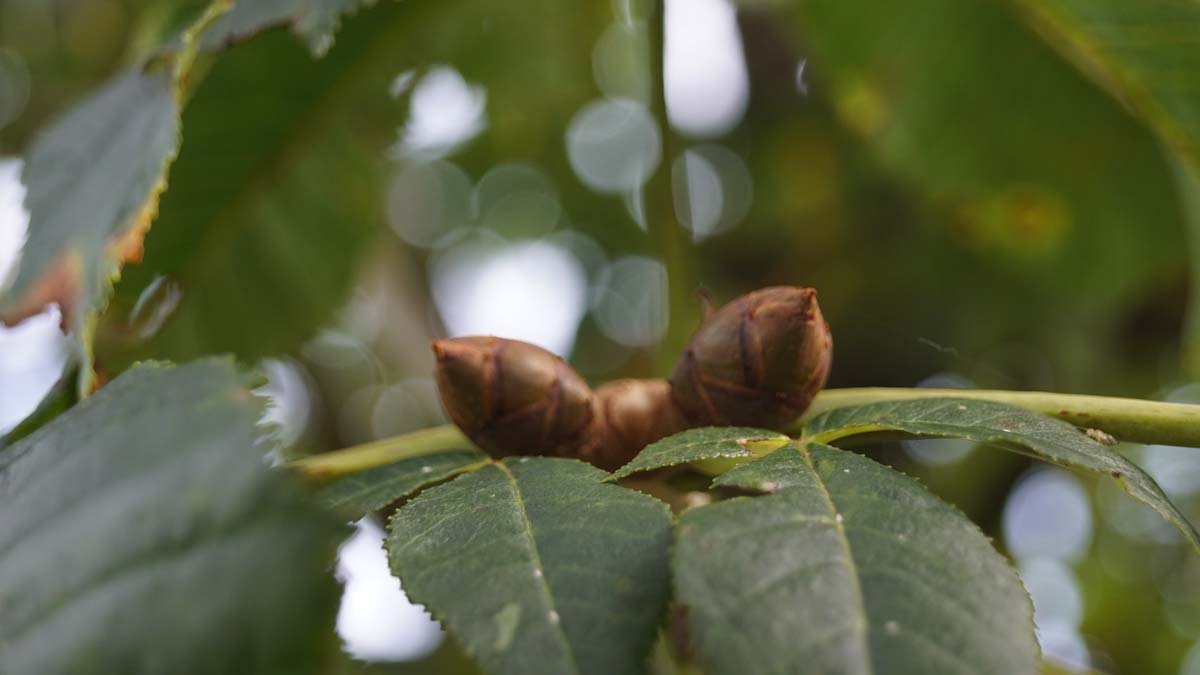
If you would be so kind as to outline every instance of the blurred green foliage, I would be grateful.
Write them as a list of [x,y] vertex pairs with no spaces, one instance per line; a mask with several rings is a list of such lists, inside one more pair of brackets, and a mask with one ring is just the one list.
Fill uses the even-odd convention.
[[[264,357],[289,357],[314,397],[294,439],[300,452],[314,452],[423,426],[441,419],[428,387],[428,339],[445,331],[431,294],[428,267],[441,253],[405,243],[388,228],[388,188],[410,158],[397,158],[416,81],[446,64],[486,92],[486,128],[446,157],[475,181],[503,163],[527,162],[548,178],[562,210],[555,233],[570,232],[595,295],[603,262],[632,254],[663,258],[670,280],[670,341],[689,330],[700,309],[687,295],[704,287],[720,299],[768,284],[815,285],[837,341],[832,385],[912,385],[936,372],[955,372],[978,385],[1156,397],[1195,376],[1183,369],[1181,334],[1190,293],[1187,220],[1200,220],[1194,174],[1196,123],[1197,10],[1151,1],[1114,18],[1113,3],[968,0],[746,2],[737,17],[751,93],[746,114],[729,133],[707,140],[668,127],[659,95],[647,100],[662,130],[663,159],[644,196],[642,226],[619,196],[597,194],[580,182],[568,158],[564,136],[580,108],[603,93],[595,78],[596,45],[615,22],[643,27],[629,41],[629,63],[650,73],[626,86],[631,95],[661,87],[652,2],[598,3],[385,0],[345,17],[334,44],[320,61],[308,49],[323,44],[301,26],[302,42],[283,27],[204,59],[188,84],[182,147],[140,265],[128,266],[97,332],[97,363],[110,376],[138,359],[190,357],[229,350],[248,363]],[[0,63],[22,105],[0,132],[0,154],[20,154],[56,114],[176,34],[203,3],[166,0],[0,0]],[[1087,603],[1083,627],[1100,667],[1117,672],[1174,673],[1199,630],[1200,564],[1180,546],[1116,532],[1096,505],[1093,551],[1078,567]],[[744,160],[754,187],[749,213],[736,227],[694,243],[676,223],[668,173],[677,154],[702,142],[717,142]],[[995,535],[1008,488],[1027,465],[1007,455],[979,452],[950,467],[930,469],[893,447],[877,457],[919,476]],[[592,380],[664,374],[675,347],[631,347],[610,337],[594,312],[580,322],[570,359]],[[459,238],[495,237],[475,222]],[[449,646],[431,657],[440,664],[458,663]],[[1121,41],[1126,25],[1136,26],[1140,41]],[[381,666],[368,672],[409,672]]]

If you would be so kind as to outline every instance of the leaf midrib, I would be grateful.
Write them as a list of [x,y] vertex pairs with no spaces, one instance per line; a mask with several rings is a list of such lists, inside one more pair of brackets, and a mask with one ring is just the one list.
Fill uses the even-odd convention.
[[858,567],[842,521],[838,517],[838,512],[828,488],[815,466],[810,452],[807,446],[794,445],[814,479],[822,498],[828,506],[830,517],[838,534],[839,543],[841,544],[852,583],[858,610],[859,619],[856,632],[860,634],[861,647],[867,668],[866,674],[871,675],[875,672],[868,635],[869,625],[864,596],[859,577]]
[[562,626],[563,617],[557,610],[557,604],[551,591],[533,532],[532,524],[528,516],[520,486],[515,476],[504,462],[498,462],[494,465],[501,470],[510,483],[518,513],[523,527],[529,551],[536,569],[539,573],[536,577],[547,605],[558,617],[558,622],[551,622],[552,630],[570,660],[572,675],[582,675],[576,656]]

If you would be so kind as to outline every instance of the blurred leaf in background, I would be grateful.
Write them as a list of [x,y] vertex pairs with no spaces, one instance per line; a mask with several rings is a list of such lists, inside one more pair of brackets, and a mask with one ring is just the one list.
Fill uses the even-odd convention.
[[[305,2],[240,3],[219,33],[220,43],[254,25],[276,26],[204,61],[190,85],[182,122],[183,144],[140,265],[128,266],[97,332],[98,365],[109,376],[144,358],[186,358],[226,350],[265,367],[277,423],[295,455],[367,441],[442,421],[430,379],[432,335],[490,332],[535,341],[567,356],[592,381],[663,374],[670,342],[689,332],[701,310],[691,294],[706,287],[719,299],[774,283],[817,286],[838,345],[832,384],[997,386],[1188,398],[1180,334],[1189,293],[1187,221],[1200,212],[1193,183],[1196,9],[1172,2],[920,0],[899,5],[878,2],[671,0],[663,12],[640,0],[573,7],[545,0],[515,4],[496,0]],[[1200,654],[1200,564],[1140,511],[1087,481],[953,441],[922,441],[881,449],[872,457],[916,475],[1004,542],[1034,595],[1043,649],[1054,658],[1107,671],[1193,674]],[[0,0],[0,153],[20,154],[50,119],[178,31],[203,3],[118,0]],[[1130,449],[1194,520],[1200,504],[1194,484],[1165,479],[1196,472],[1195,460],[1154,447]],[[462,672],[449,644],[416,672]],[[331,46],[322,36],[347,9]],[[376,664],[368,672],[404,672],[407,667]]]
[[[356,84],[363,78],[385,82],[384,64],[369,55],[374,33],[387,23],[376,20],[351,24],[344,35],[345,46],[316,62],[293,37],[278,29],[233,48],[217,60],[189,102],[184,117],[185,145],[152,235],[147,238],[145,264],[129,268],[118,290],[118,304],[103,332],[105,367],[118,369],[131,359],[149,356],[183,360],[207,353],[231,352],[248,361],[294,350],[332,315],[345,298],[364,249],[378,231],[378,168],[384,161],[378,154],[394,114],[381,85],[373,97],[354,99],[372,91]],[[379,10],[397,10],[389,3]]]

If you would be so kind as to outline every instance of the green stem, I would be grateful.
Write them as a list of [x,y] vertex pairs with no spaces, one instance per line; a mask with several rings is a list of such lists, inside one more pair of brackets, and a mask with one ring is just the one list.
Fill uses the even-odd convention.
[[[987,390],[876,388],[850,388],[822,390],[805,415],[788,430],[798,436],[803,425],[816,415],[836,408],[883,402],[942,397],[953,397],[992,401],[1014,405],[1064,420],[1077,426],[1104,431],[1123,441],[1153,444],[1200,447],[1200,405],[1169,403],[1135,399],[1054,393]],[[476,447],[455,426],[443,425],[295,461],[287,465],[311,477],[321,479],[337,478],[410,458]],[[737,462],[732,459],[707,463],[708,472],[721,473]]]
[[201,44],[201,37],[205,30],[233,8],[234,0],[213,0],[206,8],[199,18],[194,21],[184,32],[182,49],[177,58],[175,76],[180,83],[185,82],[199,52]]
[[[1166,154],[1173,168],[1182,213],[1185,219],[1187,238],[1193,260],[1200,259],[1200,197],[1200,168],[1192,159],[1168,148]],[[1184,326],[1182,338],[1182,356],[1184,373],[1192,377],[1200,376],[1200,271],[1193,266],[1190,275],[1190,293],[1184,316]]]
[[981,390],[878,388],[850,388],[823,390],[802,418],[791,429],[798,433],[803,424],[816,415],[835,408],[889,401],[898,401],[939,397],[954,397],[992,401],[1014,405],[1064,420],[1078,426],[1107,432],[1119,440],[1140,443],[1200,447],[1200,405],[1169,403],[1136,399],[1040,392]]
[[327,453],[316,455],[291,462],[288,466],[312,478],[327,479],[340,477],[411,458],[455,450],[474,448],[474,444],[454,425],[443,425]]
[[648,27],[649,31],[650,111],[659,123],[661,131],[661,158],[659,166],[643,188],[645,221],[653,249],[667,270],[669,317],[667,332],[658,347],[656,360],[659,371],[669,370],[683,350],[700,319],[700,302],[696,295],[698,288],[688,253],[692,244],[689,234],[676,219],[672,183],[672,163],[678,151],[678,141],[671,128],[667,112],[665,94],[665,0],[655,0],[649,13]]

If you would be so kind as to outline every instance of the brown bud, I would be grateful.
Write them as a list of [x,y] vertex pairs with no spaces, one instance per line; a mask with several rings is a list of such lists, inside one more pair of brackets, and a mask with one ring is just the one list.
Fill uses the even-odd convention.
[[465,337],[435,341],[433,348],[437,359],[436,380],[443,405],[449,416],[469,438],[494,457],[517,455],[574,455],[584,440],[592,415],[592,393],[584,380],[558,356],[528,343],[492,337]]
[[673,400],[670,383],[662,379],[626,379],[603,384],[594,393],[594,414],[588,443],[580,452],[580,458],[604,470],[611,471],[625,464],[650,443],[683,430],[688,426]]
[[770,287],[747,294],[729,303],[707,317],[693,336],[671,379],[675,399],[688,421],[695,425],[737,425],[781,428],[799,417],[824,385],[831,364],[832,342],[828,327],[819,309],[814,288]]

